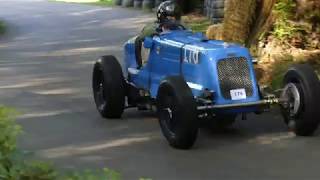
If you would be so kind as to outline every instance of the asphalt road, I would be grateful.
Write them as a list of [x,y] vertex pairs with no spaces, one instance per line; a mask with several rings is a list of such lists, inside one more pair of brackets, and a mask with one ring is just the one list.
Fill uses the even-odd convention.
[[215,133],[202,129],[194,149],[187,151],[175,150],[169,147],[161,134],[158,123],[152,113],[130,110],[125,113],[121,120],[106,120],[101,118],[95,109],[91,91],[91,78],[92,64],[100,55],[109,54],[115,54],[120,60],[122,56],[121,45],[130,37],[135,34],[141,29],[144,22],[150,21],[150,14],[144,14],[139,11],[119,8],[104,8],[93,6],[47,2],[39,0],[0,0],[0,18],[6,20],[10,30],[5,37],[0,38],[0,103],[15,107],[24,114],[17,120],[23,127],[25,132],[18,143],[21,148],[35,152],[37,158],[52,162],[61,168],[73,168],[80,169],[108,167],[120,171],[125,179],[137,179],[141,177],[146,177],[169,180],[174,179],[264,179],[319,179],[320,141],[319,133],[310,138],[296,137],[288,131],[277,111],[260,116],[250,115],[247,121],[238,120],[232,128],[225,132]]

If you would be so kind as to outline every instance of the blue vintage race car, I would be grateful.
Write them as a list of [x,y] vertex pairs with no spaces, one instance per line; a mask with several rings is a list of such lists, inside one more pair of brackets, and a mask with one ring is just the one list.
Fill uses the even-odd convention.
[[317,104],[320,100],[320,84],[318,78],[310,66],[304,64],[292,66],[285,75],[283,88],[277,91],[279,95],[264,92],[259,86],[254,72],[253,61],[248,49],[239,45],[215,40],[209,40],[200,33],[194,33],[181,27],[182,29],[156,34],[152,37],[146,37],[142,44],[136,43],[136,37],[129,40],[124,47],[125,74],[123,74],[122,68],[115,57],[110,55],[101,57],[94,65],[92,86],[97,109],[104,118],[120,118],[126,108],[136,107],[140,110],[156,109],[162,131],[171,146],[180,149],[186,149],[191,148],[197,138],[200,121],[204,119],[211,121],[214,127],[222,128],[231,125],[239,114],[244,118],[247,113],[261,113],[268,109],[272,104],[280,105],[283,116],[290,129],[298,135],[307,136],[312,135],[317,128],[320,121],[320,112]]

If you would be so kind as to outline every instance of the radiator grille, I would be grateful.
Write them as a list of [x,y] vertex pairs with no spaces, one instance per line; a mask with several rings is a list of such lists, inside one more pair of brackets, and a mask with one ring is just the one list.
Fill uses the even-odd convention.
[[251,97],[253,94],[253,89],[252,82],[250,76],[250,72],[249,67],[247,61],[247,59],[243,57],[234,57],[232,58],[228,58],[219,60],[217,68],[218,70],[218,75],[220,87],[221,92],[224,98],[229,99],[231,99],[230,90],[237,89],[245,89],[247,97]]

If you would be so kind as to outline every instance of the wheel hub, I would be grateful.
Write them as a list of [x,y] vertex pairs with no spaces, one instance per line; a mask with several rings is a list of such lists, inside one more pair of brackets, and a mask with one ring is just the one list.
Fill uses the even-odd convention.
[[165,108],[163,109],[164,121],[168,129],[170,129],[171,133],[174,134],[173,131],[174,131],[174,127],[173,123],[174,125],[173,118],[173,111],[169,108]]
[[172,119],[172,110],[169,108],[165,108],[164,111],[166,111],[167,114],[169,119]]
[[172,114],[172,110],[170,108],[166,108],[162,110],[166,113],[165,114],[166,120],[169,126],[172,122],[172,116],[173,118]]
[[292,117],[298,114],[301,104],[301,99],[299,91],[297,87],[294,83],[290,83],[286,85],[281,95],[281,98],[285,99],[288,101],[284,104],[284,108],[287,109],[290,114],[291,118]]
[[100,110],[104,109],[105,105],[104,93],[103,90],[104,92],[103,83],[100,83],[97,91],[97,95],[100,106],[99,107]]

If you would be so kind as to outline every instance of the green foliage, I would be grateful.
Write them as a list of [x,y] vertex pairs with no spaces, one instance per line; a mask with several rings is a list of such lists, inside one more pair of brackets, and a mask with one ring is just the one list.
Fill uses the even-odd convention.
[[0,105],[0,179],[13,180],[17,180],[21,179],[26,180],[50,180],[56,178],[56,174],[51,166],[45,163],[39,162],[29,162],[23,160],[24,154],[18,151],[16,145],[17,137],[23,132],[20,126],[16,124],[15,119],[18,114],[14,109],[5,107]]
[[5,25],[1,20],[0,23],[0,34],[1,34],[5,33],[6,29]]
[[295,8],[296,8],[296,2],[295,4],[294,0],[278,0],[275,5],[274,8],[274,12],[279,16],[283,18],[289,18],[293,16]]
[[106,168],[102,170],[98,171],[92,171],[88,170],[83,172],[76,172],[76,171],[65,174],[62,174],[55,170],[55,168],[50,164],[45,162],[37,161],[33,161],[26,159],[26,154],[17,150],[16,141],[18,136],[22,131],[20,126],[16,124],[15,119],[18,113],[14,109],[0,106],[0,180],[66,180],[117,180],[121,179],[120,174],[112,170]]
[[272,73],[271,88],[275,90],[281,88],[282,84],[282,81],[285,74],[289,67],[293,64],[294,64],[293,57],[290,55],[284,55],[284,57],[279,61],[273,65],[272,69]]
[[274,7],[274,11],[276,15],[276,19],[277,18],[275,22],[274,27],[272,34],[278,39],[283,42],[288,39],[292,38],[295,34],[296,33],[301,30],[301,27],[300,27],[289,20],[294,16],[294,12],[296,7],[296,3],[292,0],[278,0]]
[[303,30],[302,28],[294,24],[288,20],[286,19],[280,19],[276,21],[274,25],[274,29],[272,33],[276,38],[283,42],[288,39],[289,39],[293,38],[296,34],[298,32]]
[[87,0],[89,1],[83,0],[48,0],[51,1],[63,2],[70,3],[79,3],[92,5],[103,6],[113,6],[114,4],[114,0]]
[[183,23],[193,31],[196,32],[201,32],[205,33],[210,25],[211,25],[211,21],[208,18],[204,17],[192,17],[192,15],[190,16],[184,16],[182,19]]
[[109,3],[113,3],[113,0],[98,0],[101,2]]
[[102,169],[104,170],[94,171],[90,170],[86,170],[82,172],[72,172],[68,174],[61,177],[59,178],[66,180],[117,180],[121,179],[121,178],[120,174],[114,171],[107,168]]
[[18,135],[22,133],[21,127],[15,123],[15,119],[18,113],[13,109],[2,106],[0,106],[0,163],[2,158],[7,156],[15,152],[16,148],[16,139]]
[[206,32],[206,31],[211,24],[210,20],[209,20],[205,19],[207,20],[202,20],[198,22],[196,22],[189,24],[190,28],[195,32]]
[[121,178],[120,174],[112,170],[106,168],[102,170],[88,170],[80,172],[79,171],[75,171],[62,174],[55,170],[55,168],[50,164],[44,162],[38,161],[23,161],[21,160],[15,161],[12,164],[10,168],[3,167],[0,163],[0,179],[11,180],[68,180],[120,180]]
[[43,162],[36,162],[23,161],[20,159],[18,160],[12,160],[11,166],[9,166],[0,171],[0,177],[7,180],[53,180],[57,179],[58,175],[58,174],[51,165]]
[[113,6],[114,5],[114,1],[112,0],[99,0],[98,2],[92,3],[92,4],[104,6]]

